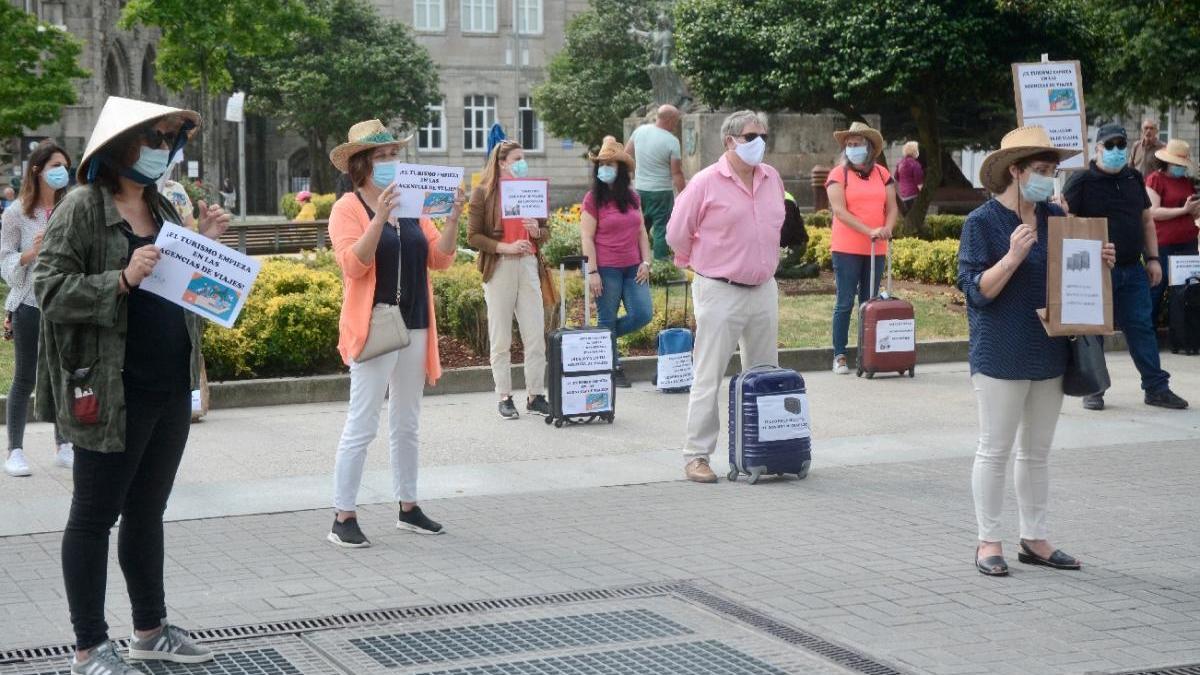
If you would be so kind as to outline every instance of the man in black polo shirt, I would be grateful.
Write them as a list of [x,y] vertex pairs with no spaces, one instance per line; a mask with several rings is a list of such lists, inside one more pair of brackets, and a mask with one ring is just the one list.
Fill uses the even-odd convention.
[[[1071,214],[1083,217],[1103,217],[1108,219],[1108,237],[1116,248],[1117,260],[1111,274],[1115,318],[1127,341],[1129,352],[1140,374],[1145,404],[1172,409],[1185,409],[1189,404],[1169,389],[1169,374],[1161,368],[1157,336],[1153,326],[1150,287],[1161,280],[1163,272],[1158,257],[1157,237],[1142,174],[1127,165],[1128,141],[1125,129],[1118,124],[1108,124],[1099,128],[1094,158],[1088,170],[1073,173],[1064,187],[1064,195]],[[1103,410],[1104,402],[1102,394],[1083,398],[1083,406],[1090,410]]]

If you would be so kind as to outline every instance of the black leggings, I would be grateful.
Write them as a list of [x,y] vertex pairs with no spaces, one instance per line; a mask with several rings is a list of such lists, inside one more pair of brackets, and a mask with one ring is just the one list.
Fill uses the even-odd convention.
[[65,587],[78,650],[87,650],[108,640],[104,606],[106,589],[110,530],[120,515],[118,557],[131,601],[134,628],[142,631],[156,629],[166,616],[163,576],[164,565],[163,516],[190,429],[191,392],[166,393],[142,392],[126,388],[126,441],[124,453],[101,453],[76,447],[73,500],[62,544],[62,558]]
[[[7,400],[6,422],[8,433],[8,449],[24,448],[24,435],[28,413],[28,405],[35,386],[40,326],[40,312],[38,308],[22,304],[13,312],[14,374]],[[55,442],[61,445],[64,441],[55,427]]]

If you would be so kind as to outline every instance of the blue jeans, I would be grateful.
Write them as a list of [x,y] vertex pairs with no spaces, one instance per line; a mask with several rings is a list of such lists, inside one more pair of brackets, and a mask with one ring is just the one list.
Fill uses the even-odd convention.
[[[635,331],[647,325],[651,320],[653,311],[649,283],[641,284],[636,281],[638,265],[626,267],[599,267],[599,273],[603,286],[602,293],[596,300],[599,325],[607,328],[612,332],[614,363],[615,367],[618,363],[617,338]],[[617,312],[623,301],[626,313],[618,318]]]
[[1160,262],[1163,272],[1162,282],[1150,289],[1150,296],[1152,300],[1152,322],[1157,322],[1162,315],[1162,305],[1169,283],[1170,261],[1170,255],[1198,255],[1198,244],[1195,240],[1189,243],[1161,245],[1159,247]]
[[848,340],[848,334],[851,316],[857,295],[859,305],[873,297],[878,290],[886,263],[886,256],[875,256],[875,278],[870,280],[870,256],[864,255],[833,252],[832,257],[836,288],[836,298],[832,323],[832,342],[835,356],[845,354]]
[[1148,277],[1144,266],[1140,263],[1115,267],[1111,272],[1115,322],[1125,335],[1129,352],[1141,376],[1141,388],[1147,392],[1156,392],[1167,388],[1170,375],[1161,368],[1157,336],[1153,321],[1152,306]]

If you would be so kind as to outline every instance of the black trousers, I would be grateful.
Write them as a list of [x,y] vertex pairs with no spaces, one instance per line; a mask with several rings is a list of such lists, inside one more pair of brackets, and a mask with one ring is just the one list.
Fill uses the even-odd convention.
[[[30,398],[35,388],[40,326],[40,309],[22,303],[13,313],[14,371],[13,378],[7,401],[6,421],[9,443],[7,449],[24,448],[24,438]],[[56,426],[55,431],[56,444],[61,444],[65,441],[59,434]]]
[[108,640],[104,609],[108,566],[109,533],[119,516],[118,557],[132,606],[133,624],[136,630],[150,630],[159,626],[165,617],[163,516],[189,434],[191,410],[191,392],[161,393],[126,389],[126,441],[124,453],[102,453],[80,448],[75,449],[73,500],[62,544],[62,561],[66,593],[78,650],[90,649]]

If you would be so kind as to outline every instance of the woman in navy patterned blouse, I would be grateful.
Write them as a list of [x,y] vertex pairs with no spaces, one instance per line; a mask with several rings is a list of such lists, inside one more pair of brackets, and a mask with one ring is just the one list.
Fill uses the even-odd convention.
[[[1017,450],[1014,475],[1020,518],[1020,562],[1064,569],[1080,569],[1080,562],[1047,542],[1048,456],[1063,399],[1062,382],[1068,359],[1068,340],[1048,337],[1035,312],[1046,302],[1047,217],[1064,215],[1062,210],[1048,202],[1055,190],[1054,178],[1059,162],[1080,152],[1054,148],[1042,127],[1024,127],[1006,134],[999,150],[989,155],[982,165],[980,180],[996,196],[972,212],[964,223],[959,252],[958,285],[967,297],[970,340],[970,372],[978,403],[980,434],[972,481],[978,527],[976,566],[984,575],[1001,576],[1008,574],[999,537],[1007,463],[1015,443]],[[1115,251],[1110,244],[1103,251],[1103,259],[1110,268],[1115,263]]]

